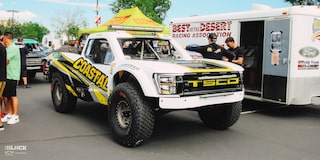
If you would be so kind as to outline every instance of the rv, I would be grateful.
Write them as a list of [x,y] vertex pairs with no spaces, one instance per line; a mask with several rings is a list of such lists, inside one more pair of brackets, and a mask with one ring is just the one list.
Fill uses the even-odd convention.
[[245,69],[244,74],[245,98],[255,100],[272,102],[289,105],[297,105],[320,104],[320,71],[319,67],[320,55],[320,7],[316,6],[293,6],[286,8],[265,9],[231,13],[177,18],[171,19],[170,24],[170,33],[172,37],[182,45],[185,46],[192,44],[204,45],[208,43],[207,37],[209,33],[216,33],[218,36],[217,44],[224,44],[225,38],[233,36],[237,44],[245,49],[244,62],[243,68]]
[[52,34],[46,34],[48,35],[44,35],[42,39],[42,45],[44,45],[46,47],[51,48],[52,46],[53,44],[56,50],[57,49],[61,47],[66,40],[67,42],[67,37],[65,36],[56,36]]

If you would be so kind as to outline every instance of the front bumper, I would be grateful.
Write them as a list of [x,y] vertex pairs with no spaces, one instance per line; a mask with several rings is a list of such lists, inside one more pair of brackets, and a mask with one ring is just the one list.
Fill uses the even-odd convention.
[[28,66],[26,67],[28,71],[29,70],[34,70],[41,71],[42,69],[42,65],[36,65],[34,66]]
[[213,105],[218,104],[232,103],[242,101],[244,97],[244,91],[239,91],[237,92],[219,93],[213,94],[199,95],[195,96],[181,97],[160,97],[159,100],[159,107],[163,109],[188,109],[197,108],[203,106]]

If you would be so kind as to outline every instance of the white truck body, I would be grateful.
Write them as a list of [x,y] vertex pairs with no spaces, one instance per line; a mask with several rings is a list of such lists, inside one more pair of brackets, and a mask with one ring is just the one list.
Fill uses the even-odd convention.
[[293,105],[319,104],[320,88],[320,71],[319,67],[320,55],[320,8],[317,6],[292,6],[294,7],[272,9],[256,10],[241,12],[189,17],[175,18],[171,20],[170,25],[171,36],[182,45],[196,44],[203,45],[207,44],[207,34],[215,32],[218,36],[217,44],[224,44],[225,39],[230,36],[234,37],[237,44],[246,49],[244,70],[245,98],[263,101],[269,101],[282,104]]
[[[157,86],[152,78],[155,73],[170,74],[178,74],[182,75],[189,72],[217,72],[238,71],[242,72],[242,67],[231,63],[215,60],[200,60],[208,63],[224,65],[225,69],[198,69],[186,66],[184,63],[204,63],[193,59],[188,55],[184,49],[183,49],[167,35],[161,35],[161,39],[169,40],[172,44],[176,43],[176,51],[182,53],[183,56],[181,62],[165,61],[148,61],[134,60],[124,55],[120,44],[119,43],[118,39],[126,39],[131,37],[132,35],[122,32],[108,32],[106,33],[100,33],[89,35],[87,43],[89,43],[89,39],[103,39],[108,41],[111,49],[114,54],[115,61],[110,64],[103,64],[93,63],[85,54],[87,48],[86,47],[91,45],[86,44],[82,54],[62,53],[54,53],[57,54],[61,54],[73,62],[75,62],[80,59],[84,59],[88,65],[96,67],[99,70],[106,76],[109,82],[113,82],[115,74],[122,71],[126,71],[133,75],[141,85],[145,96],[150,97],[155,97],[159,98],[159,107],[165,109],[187,109],[216,104],[237,102],[242,100],[244,96],[244,91],[240,90],[236,92],[232,92],[208,95],[183,96],[175,95],[163,95],[159,93]],[[98,102],[107,106],[108,99],[114,87],[114,83],[107,83],[106,90],[100,87],[90,90],[91,96]],[[86,79],[93,81],[84,75],[81,80]],[[105,96],[97,96],[96,92]],[[55,66],[55,63],[51,64]]]
[[[115,140],[122,145],[130,147],[135,147],[150,137],[153,129],[156,112],[165,113],[169,111],[186,109],[197,111],[201,119],[208,127],[216,129],[225,129],[235,124],[240,116],[244,94],[242,75],[243,67],[227,62],[207,59],[195,60],[177,43],[170,36],[144,30],[139,30],[140,27],[130,27],[136,30],[117,31],[97,33],[89,35],[81,54],[62,52],[54,52],[49,57],[49,72],[52,84],[51,90],[52,100],[56,110],[63,113],[70,112],[74,109],[77,99],[99,103],[108,107],[108,122]],[[127,28],[129,27],[118,26],[114,28]]]

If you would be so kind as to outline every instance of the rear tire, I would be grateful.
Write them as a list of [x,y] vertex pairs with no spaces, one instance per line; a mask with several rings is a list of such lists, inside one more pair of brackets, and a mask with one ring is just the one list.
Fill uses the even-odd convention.
[[68,113],[73,111],[76,105],[77,97],[73,96],[66,88],[65,85],[66,83],[61,74],[57,73],[56,73],[53,78],[51,85],[52,85],[51,93],[52,101],[54,105],[56,111],[62,113]]
[[150,104],[139,88],[133,86],[133,84],[125,83],[121,83],[115,88],[111,96],[109,101],[108,112],[108,119],[110,128],[113,135],[114,140],[121,145],[128,147],[134,147],[140,145],[148,139],[151,135],[153,131],[155,115],[154,111]]
[[198,111],[200,119],[202,120],[204,124],[210,128],[221,130],[227,129],[229,127],[235,124],[238,120],[240,116],[242,109],[242,104],[241,102],[237,102],[235,103],[227,104],[215,105]]

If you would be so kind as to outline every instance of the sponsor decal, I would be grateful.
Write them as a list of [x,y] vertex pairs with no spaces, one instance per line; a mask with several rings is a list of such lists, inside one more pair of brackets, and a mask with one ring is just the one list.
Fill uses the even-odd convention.
[[317,48],[313,47],[305,47],[299,50],[300,55],[302,55],[302,56],[307,58],[311,58],[315,57],[319,55],[319,50]]
[[148,24],[157,26],[161,26],[161,25],[151,20],[144,18],[134,18],[133,20],[138,24],[145,24],[143,25]]
[[220,79],[204,80],[189,80],[188,82],[190,85],[191,83],[193,87],[206,87],[219,86],[234,85],[239,84],[239,78],[237,77],[233,78],[226,78]]
[[309,60],[299,60],[298,63],[298,70],[318,70],[319,68],[319,61]]
[[121,24],[122,23],[131,17],[131,15],[126,15],[124,16],[120,16],[112,18],[111,20],[104,24],[102,25],[104,26],[108,26],[114,24]]
[[232,21],[211,21],[213,22],[194,23],[190,23],[178,24],[172,25],[172,30],[171,30],[173,39],[174,38],[207,38],[209,34],[214,32],[215,33],[220,37],[231,37]]
[[81,57],[82,58],[77,59],[73,64],[73,68],[77,70],[86,77],[92,82],[99,87],[106,91],[107,91],[108,76],[95,67],[90,63]]
[[313,35],[311,36],[311,40],[313,41],[320,40],[320,19],[318,18],[314,18],[313,26],[312,27],[313,31]]

